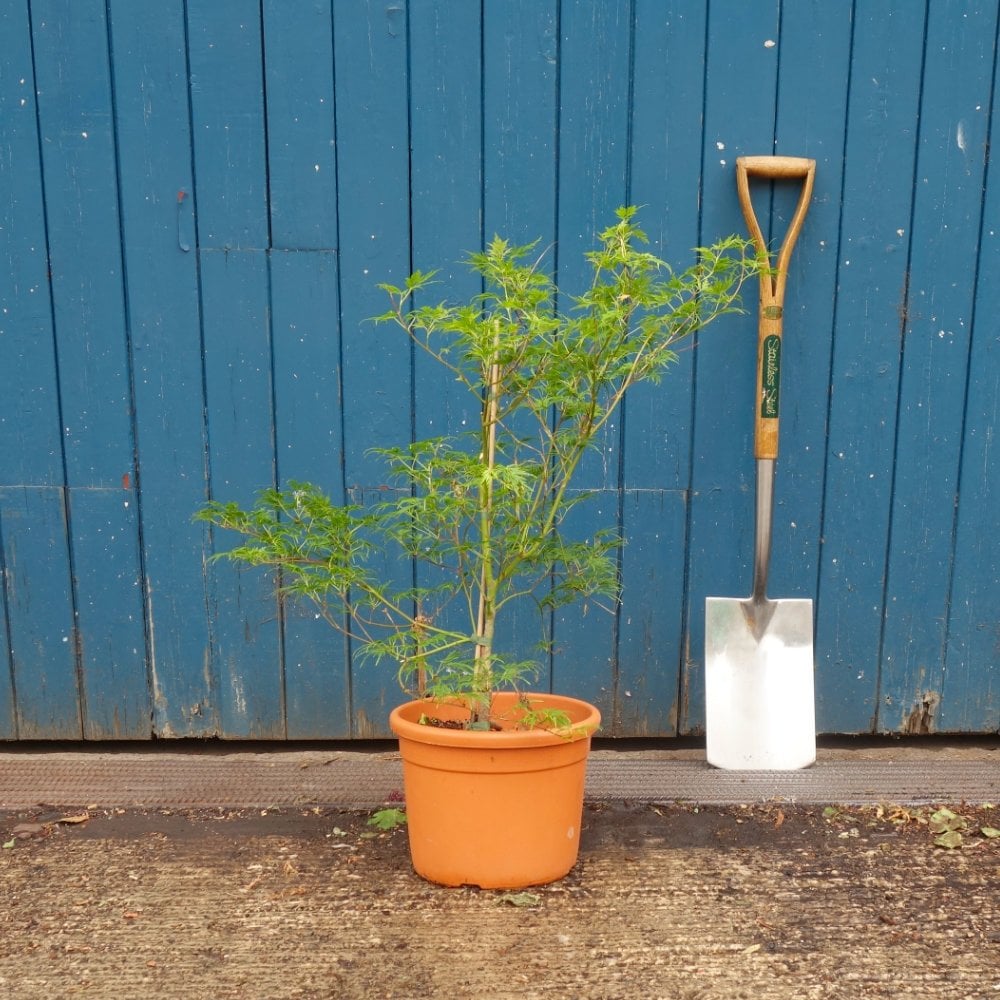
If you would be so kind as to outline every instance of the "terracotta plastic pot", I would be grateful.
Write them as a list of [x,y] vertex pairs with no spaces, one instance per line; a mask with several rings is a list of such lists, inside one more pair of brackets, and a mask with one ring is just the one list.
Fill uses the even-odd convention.
[[[566,712],[572,721],[571,731],[564,735],[540,730],[485,732],[442,728],[418,723],[422,715],[446,719],[468,718],[460,707],[421,701],[407,703],[392,711],[389,725],[398,737],[403,764],[408,833],[413,867],[424,879],[450,886],[471,885],[487,888],[518,888],[555,881],[568,873],[578,855],[586,766],[592,735],[601,720],[596,708],[580,700],[547,694],[530,696],[533,708],[551,708]],[[499,693],[494,699],[494,712],[501,717],[516,711],[516,695]]]

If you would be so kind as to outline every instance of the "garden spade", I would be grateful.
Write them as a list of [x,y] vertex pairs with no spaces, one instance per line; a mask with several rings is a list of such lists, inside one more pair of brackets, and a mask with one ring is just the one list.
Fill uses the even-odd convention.
[[706,750],[708,763],[724,769],[769,770],[798,769],[814,763],[816,754],[813,645],[813,610],[811,599],[769,599],[766,594],[771,545],[774,474],[778,451],[783,301],[789,261],[810,202],[815,170],[815,160],[777,156],[739,157],[737,161],[737,189],[742,210],[755,248],[770,264],[771,258],[752,206],[749,184],[750,176],[773,180],[799,180],[803,183],[795,212],[773,269],[760,275],[760,292],[754,446],[757,470],[755,542],[752,593],[746,599],[710,597],[706,599]]

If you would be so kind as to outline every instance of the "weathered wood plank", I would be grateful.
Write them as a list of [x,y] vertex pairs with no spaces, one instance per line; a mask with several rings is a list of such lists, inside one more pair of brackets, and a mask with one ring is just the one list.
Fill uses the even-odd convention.
[[[264,251],[204,252],[201,259],[204,358],[211,490],[213,497],[249,504],[258,490],[274,484],[273,421],[268,263]],[[272,579],[258,569],[217,560],[206,567],[210,598],[213,679],[217,679],[216,699],[223,733],[232,738],[279,738],[285,734],[278,607]],[[224,532],[213,532],[214,551],[223,552],[239,543],[239,538]]]
[[[271,256],[273,356],[277,477],[282,484],[292,480],[316,482],[334,498],[343,498],[342,447],[341,434],[337,256],[331,252],[274,252]],[[283,610],[283,649],[286,731],[289,739],[350,737],[350,675],[347,642],[305,606],[286,604]]]
[[[558,141],[558,237],[555,250],[558,286],[568,294],[556,304],[560,310],[572,310],[571,296],[583,293],[592,281],[592,270],[584,255],[598,247],[597,234],[615,222],[615,210],[629,198],[629,104],[632,64],[632,20],[629,5],[575,4],[563,7],[560,19],[560,107]],[[616,490],[619,486],[621,453],[621,415],[610,421],[590,454],[580,464],[576,486],[588,489]]]
[[3,648],[0,652],[0,740],[14,740],[18,737],[11,639],[9,622],[10,618],[8,606],[8,575],[4,553],[3,521],[0,517],[0,616],[0,627],[0,644]]
[[556,148],[559,101],[559,0],[512,0],[503,4],[485,4],[483,12],[483,126],[484,148],[483,183],[484,235],[499,234],[519,245],[538,239],[540,251],[550,247],[555,237],[557,184]]
[[970,9],[964,3],[940,3],[929,8],[928,35],[934,40],[927,51],[923,83],[907,311],[904,337],[883,642],[880,729],[919,732],[937,728],[938,705],[942,696],[949,594],[973,302],[971,275],[975,274],[981,217],[991,81],[982,74],[982,64],[992,64],[997,30],[997,7]]
[[107,21],[104,3],[86,2],[69,5],[42,0],[32,6],[36,81],[41,96],[39,133],[43,152],[50,263],[69,501],[85,739],[151,737],[149,688],[146,672],[131,415],[131,378],[126,331],[116,168],[116,140],[112,115]]
[[[557,185],[557,148],[559,104],[558,34],[559,0],[516,0],[505,4],[485,4],[483,10],[483,177],[483,234],[487,240],[497,233],[518,246],[537,240],[542,267],[550,274],[555,265]],[[540,620],[536,606],[528,599],[510,606],[510,613],[498,628],[498,644],[518,660],[534,660],[542,664],[537,686],[545,691],[551,689],[551,657],[537,648],[551,639],[551,615]]]
[[[412,352],[407,342],[375,327],[370,318],[386,310],[384,293],[376,286],[381,282],[400,284],[412,269],[409,203],[409,124],[408,17],[403,5],[386,6],[368,0],[336,7],[334,14],[334,47],[337,111],[338,174],[341,190],[351,192],[339,202],[341,266],[340,302],[345,485],[359,494],[385,484],[385,469],[370,448],[408,443],[412,436]],[[370,736],[383,732],[392,700],[386,697],[385,671],[361,670],[352,673],[352,735]]]
[[190,235],[194,205],[183,4],[177,0],[148,8],[115,1],[109,7],[115,63],[115,84],[129,318],[134,374],[134,395],[151,683],[154,700],[154,730],[159,736],[212,735],[219,733],[218,706],[212,685],[203,560],[208,533],[190,519],[206,498],[205,440],[198,271]]
[[[751,443],[756,348],[756,293],[751,288],[747,294],[751,308],[747,316],[725,319],[699,339],[694,356],[696,383],[689,551],[688,656],[682,672],[680,732],[700,731],[704,723],[704,604],[706,595],[741,596],[749,592],[753,537],[754,468]],[[735,189],[734,164],[738,156],[771,153],[774,141],[780,3],[747,5],[731,0],[711,5],[709,15],[704,108],[701,243],[710,243],[724,235],[744,229]]]
[[279,0],[263,0],[269,202],[272,245],[277,248],[335,249],[337,245],[337,200],[333,70],[332,7],[328,0],[314,0],[290,5]]
[[139,565],[138,517],[137,490],[132,486],[115,489],[70,489],[69,503],[83,710],[83,738],[90,740],[149,739],[152,735],[152,700],[147,668],[143,591]]
[[[561,7],[559,66],[560,106],[558,144],[558,232],[555,259],[558,286],[567,294],[556,305],[567,312],[573,307],[568,295],[581,294],[590,284],[592,272],[583,255],[598,246],[597,233],[615,222],[614,210],[628,201],[629,107],[632,61],[632,11],[628,5],[577,4]],[[617,614],[598,613],[587,603],[558,610],[554,619],[553,687],[558,691],[586,698],[610,716],[613,704],[617,663]],[[594,449],[581,461],[574,486],[601,491],[598,498],[567,523],[567,530],[585,538],[599,527],[615,527],[619,519],[619,492],[621,476],[621,416],[619,412],[594,443]]]
[[270,246],[263,79],[260,0],[188,0],[186,6],[193,143],[198,189],[198,239],[200,247],[266,247]]
[[0,342],[0,369],[4,374],[4,388],[0,396],[0,467],[5,485],[61,485],[63,476],[60,421],[47,256],[47,244],[37,117],[37,102],[27,5],[7,3],[0,7],[0,144]]
[[[942,697],[938,725],[942,731],[1000,732],[1000,534],[996,530],[1000,505],[1000,462],[997,458],[997,438],[1000,413],[1000,333],[995,322],[1000,310],[1000,163],[991,158],[986,179],[976,276],[977,280],[971,338],[955,543],[955,550]],[[1000,69],[994,68],[990,140],[1000,136]]]
[[[623,460],[623,602],[619,619],[619,649],[615,722],[619,732],[677,733],[681,663],[686,655],[684,627],[684,585],[687,557],[687,507],[690,486],[694,373],[693,344],[681,347],[677,359],[660,386],[645,385],[631,389],[623,410],[624,453]],[[629,202],[640,206],[639,223],[651,239],[651,251],[680,269],[688,265],[699,238],[699,196],[701,180],[701,123],[704,83],[706,8],[678,2],[664,4],[650,0],[639,0],[635,7]]]
[[[469,43],[481,34],[480,10],[472,4],[457,9],[446,0],[432,0],[413,9],[410,16],[411,80],[411,166],[413,262],[414,270],[437,270],[436,283],[424,296],[425,303],[446,297],[459,302],[481,292],[481,283],[464,262],[467,254],[482,248],[482,71],[479,46]],[[478,403],[441,365],[418,350],[414,358],[414,407],[415,435],[418,439],[462,432],[478,421]],[[382,335],[388,342],[404,335],[393,327]]]
[[[784,310],[781,399],[781,441],[773,517],[772,554],[769,589],[772,596],[813,598],[814,627],[826,608],[817,598],[820,560],[830,374],[838,269],[837,252],[844,170],[844,141],[848,94],[846,87],[830,89],[829,80],[847,80],[851,72],[852,20],[836,5],[784,6],[779,44],[780,78],[776,124],[777,152],[816,160],[816,181],[806,223],[792,257]],[[786,197],[776,202],[774,240],[783,236],[800,189],[795,184],[779,185]],[[874,698],[877,679],[874,667],[864,671],[869,697]],[[746,304],[753,305],[757,290],[747,290]],[[860,730],[866,719],[855,720]]]
[[[699,241],[699,197],[701,178],[701,122],[704,81],[706,7],[677,0],[664,4],[659,0],[638,0],[635,9],[634,48],[634,78],[629,160],[632,181],[627,200],[641,207],[637,221],[650,238],[650,250],[680,270],[692,262],[691,250]],[[693,348],[689,342],[678,351],[678,358],[660,386],[641,386],[631,391],[625,405],[623,482],[627,489],[688,489],[690,472],[693,371]],[[679,554],[679,571],[683,573],[684,547]]]
[[[794,250],[786,292],[782,349],[781,470],[781,488],[776,492],[771,589],[776,596],[815,598],[818,579],[826,431],[837,272],[835,241],[839,229],[844,162],[843,149],[847,93],[844,87],[831,94],[830,79],[848,79],[851,62],[851,22],[836,5],[814,6],[799,5],[784,9],[781,26],[780,87],[778,98],[776,152],[816,160],[816,182],[805,228]],[[800,190],[795,183],[777,186],[785,193],[784,211],[776,220],[775,239],[784,234]],[[757,289],[747,288],[746,304],[753,305]]]
[[624,495],[622,532],[626,540],[622,557],[623,587],[619,629],[619,665],[614,716],[601,725],[604,735],[657,736],[676,736],[679,711],[678,672],[684,655],[682,627],[684,592],[683,558],[687,514],[684,490],[627,490]]
[[130,406],[130,373],[125,324],[121,239],[118,209],[114,123],[109,112],[111,105],[110,75],[105,3],[91,0],[70,4],[43,0],[33,5],[36,80],[42,97],[39,111],[41,147],[43,151],[52,292],[59,361],[60,406],[63,422],[68,486],[119,488],[123,477],[134,477]]
[[339,200],[341,267],[341,321],[346,485],[350,488],[380,486],[385,475],[380,462],[368,452],[374,447],[405,443],[411,439],[411,354],[408,344],[382,335],[369,320],[385,310],[385,295],[377,286],[379,282],[401,283],[411,271],[409,205],[409,162],[407,24],[405,7],[367,1],[335,7],[334,30],[337,114],[338,170],[341,189],[351,194]]
[[[457,6],[447,0],[433,0],[410,9],[411,173],[412,267],[424,271],[437,270],[435,284],[418,300],[418,306],[442,300],[465,301],[482,291],[482,281],[467,267],[467,254],[483,248],[483,101],[482,13],[478,4]],[[414,435],[416,439],[467,434],[479,426],[480,402],[440,364],[418,349],[414,354]],[[434,616],[437,624],[467,633],[471,623],[465,604],[458,599],[442,607],[426,606],[421,613]],[[414,577],[420,586],[431,587],[447,582],[446,571],[417,563]],[[398,340],[406,335],[394,326],[381,332],[384,338]]]
[[17,734],[20,739],[79,739],[83,735],[77,668],[77,642],[63,489],[55,487],[0,488],[0,513],[10,649],[13,662],[13,684],[16,695]]

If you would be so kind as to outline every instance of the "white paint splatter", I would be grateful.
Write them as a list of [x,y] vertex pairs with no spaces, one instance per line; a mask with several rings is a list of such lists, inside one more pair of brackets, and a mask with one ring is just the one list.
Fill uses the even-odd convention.
[[772,48],[776,46],[776,41],[769,39],[764,42],[764,48]]
[[960,151],[965,152],[966,150],[966,139],[964,122],[959,121],[956,132],[956,143]]

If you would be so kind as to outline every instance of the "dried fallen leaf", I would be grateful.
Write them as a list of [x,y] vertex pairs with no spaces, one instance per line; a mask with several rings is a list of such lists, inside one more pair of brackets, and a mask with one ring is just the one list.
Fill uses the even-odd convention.
[[749,955],[755,953],[761,949],[762,945],[758,943],[749,946],[743,949],[742,952],[743,955]]
[[503,904],[519,907],[536,907],[541,904],[542,898],[540,895],[534,893],[523,891],[525,892],[506,892],[497,897],[497,902]]
[[60,817],[56,822],[60,824],[74,825],[86,822],[91,818],[89,812],[85,812],[80,814]]
[[[966,830],[968,826],[966,819],[947,808],[941,808],[932,814],[928,826],[930,832],[941,835],[935,842],[938,846],[947,847],[961,846],[961,831]],[[949,834],[957,834],[957,842]],[[938,843],[944,838],[946,842]]]
[[947,830],[934,839],[934,845],[946,849],[952,849],[961,848],[963,841],[963,836],[958,830]]
[[776,814],[774,826],[776,829],[781,827],[785,821],[785,815],[783,811],[779,809]]

